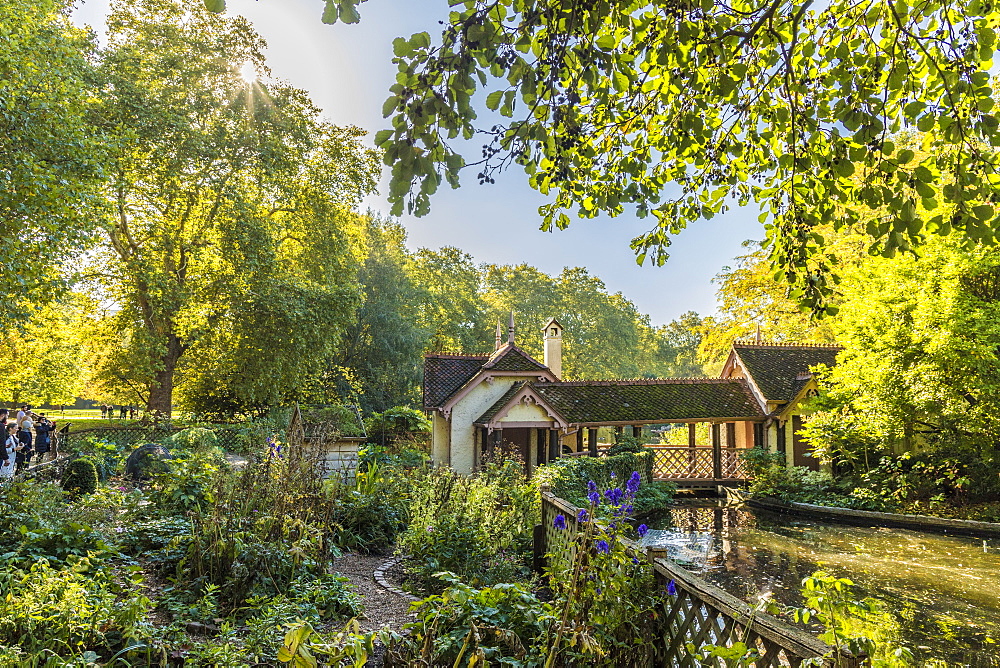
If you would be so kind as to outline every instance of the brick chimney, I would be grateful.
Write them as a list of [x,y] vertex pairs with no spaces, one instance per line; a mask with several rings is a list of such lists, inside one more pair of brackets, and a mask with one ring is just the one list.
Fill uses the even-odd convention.
[[544,357],[543,362],[556,377],[561,379],[562,375],[562,340],[563,326],[553,318],[548,322],[543,329]]

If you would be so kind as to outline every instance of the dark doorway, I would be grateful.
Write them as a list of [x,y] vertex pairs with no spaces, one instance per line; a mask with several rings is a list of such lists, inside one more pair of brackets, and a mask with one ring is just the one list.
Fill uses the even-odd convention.
[[523,467],[526,477],[531,473],[530,428],[508,428],[503,430],[503,459],[518,459],[523,463]]
[[803,427],[803,422],[802,417],[798,415],[792,416],[793,444],[793,464],[796,466],[802,466],[814,470],[819,471],[819,461],[815,458],[807,454],[810,448],[807,442],[800,436],[799,432]]

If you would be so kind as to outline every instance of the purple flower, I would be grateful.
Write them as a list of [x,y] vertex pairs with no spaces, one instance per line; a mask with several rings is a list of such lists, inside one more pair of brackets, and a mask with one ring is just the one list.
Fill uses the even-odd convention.
[[601,553],[605,554],[609,553],[611,548],[607,541],[602,539],[598,541],[596,545],[596,549]]
[[610,479],[613,480],[616,478],[616,475],[614,471],[611,471],[609,474]]
[[610,489],[605,492],[605,496],[612,505],[617,505],[621,502],[623,495],[623,491],[619,488],[613,488],[615,489]]
[[668,595],[673,596],[677,596],[677,591],[675,582],[672,578],[668,583],[666,588]]
[[557,514],[554,520],[553,524],[556,529],[564,530],[567,528],[566,519],[563,514]]
[[626,484],[627,491],[630,496],[634,496],[638,491],[641,482],[640,475],[638,471],[634,471],[629,479]]
[[588,492],[592,493],[597,491],[597,487],[596,483],[592,480],[588,481]]
[[640,537],[644,537],[647,533],[648,529],[647,525],[643,524],[641,524],[637,527],[637,531]]
[[597,491],[593,491],[588,494],[588,498],[591,504],[595,506],[600,504],[601,499],[600,495]]
[[582,509],[578,512],[577,517],[577,521],[581,523],[586,522],[587,520],[587,511]]
[[638,565],[640,563],[638,559],[637,558],[633,556],[632,558],[632,562],[634,565]]

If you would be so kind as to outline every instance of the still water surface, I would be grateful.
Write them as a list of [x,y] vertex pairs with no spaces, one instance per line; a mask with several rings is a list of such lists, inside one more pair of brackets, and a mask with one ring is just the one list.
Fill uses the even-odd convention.
[[912,649],[920,663],[933,659],[943,660],[950,666],[1000,666],[1000,540],[949,536],[898,529],[828,524],[712,501],[678,505],[646,522],[655,530],[648,538],[667,547],[671,557],[692,571],[734,595],[752,602],[762,593],[771,593],[780,604],[801,605],[801,580],[818,569],[853,580],[860,594],[878,600],[884,612],[877,631]]

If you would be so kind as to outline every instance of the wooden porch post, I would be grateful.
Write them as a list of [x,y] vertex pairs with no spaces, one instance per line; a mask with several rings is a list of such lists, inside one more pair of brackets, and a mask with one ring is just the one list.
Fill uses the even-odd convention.
[[583,452],[584,446],[584,429],[581,427],[579,427],[577,433],[576,453]]
[[559,434],[558,430],[549,430],[549,457],[550,461],[554,461],[560,457],[560,449]]
[[731,449],[737,447],[736,440],[736,422],[730,422],[726,424],[726,443],[727,447]]
[[717,480],[722,478],[722,463],[721,459],[722,455],[720,431],[721,433],[720,424],[714,422],[711,426],[711,437],[713,452],[713,478]]
[[493,435],[491,446],[488,453],[488,458],[492,459],[496,452],[501,449],[502,443],[502,429],[498,428],[494,430]]
[[588,428],[588,435],[589,455],[592,457],[598,457],[598,429],[593,427],[590,428]]
[[636,439],[641,439],[642,435],[642,425],[632,425],[632,436]]
[[617,442],[623,433],[623,426],[619,425],[620,426],[615,426],[614,430],[616,443]]
[[696,467],[696,423],[690,422],[692,423],[688,423],[688,445],[689,449],[688,460],[688,475],[693,477]]
[[537,465],[544,465],[547,461],[546,453],[547,451],[547,430],[544,428],[536,428],[536,449]]

